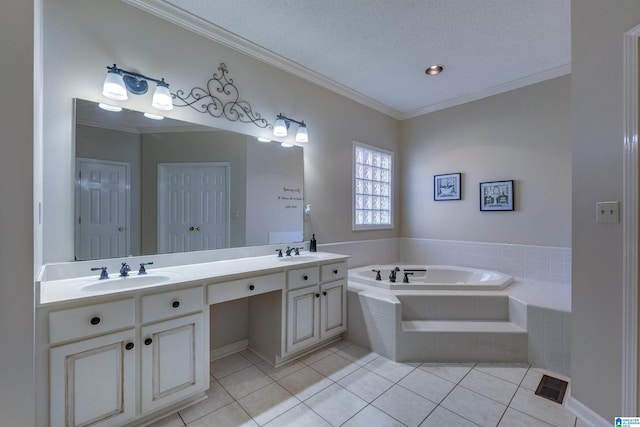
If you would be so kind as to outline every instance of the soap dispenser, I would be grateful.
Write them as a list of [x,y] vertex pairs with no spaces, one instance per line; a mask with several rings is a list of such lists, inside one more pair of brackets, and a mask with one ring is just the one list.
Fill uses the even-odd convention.
[[316,244],[317,244],[315,237],[315,234],[313,234],[311,239],[310,242],[309,251],[312,252],[316,252],[317,250]]

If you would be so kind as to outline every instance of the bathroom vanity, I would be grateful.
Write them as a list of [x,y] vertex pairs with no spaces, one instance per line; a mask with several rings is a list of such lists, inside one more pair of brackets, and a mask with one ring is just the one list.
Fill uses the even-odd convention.
[[38,341],[36,359],[39,394],[48,396],[49,404],[47,422],[39,424],[54,426],[94,425],[103,426],[139,425],[202,399],[209,386],[209,305],[248,298],[249,331],[248,348],[272,365],[277,367],[337,338],[346,328],[347,256],[324,253],[304,253],[300,256],[280,257],[272,255],[151,269],[144,275],[122,278],[113,272],[110,279],[98,281],[98,276],[47,279],[46,267],[38,284],[37,327]]

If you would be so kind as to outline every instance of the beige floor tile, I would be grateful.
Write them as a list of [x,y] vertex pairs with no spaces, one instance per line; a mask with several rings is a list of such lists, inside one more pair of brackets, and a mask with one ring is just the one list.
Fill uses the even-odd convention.
[[473,392],[462,387],[458,386],[445,398],[441,405],[447,409],[482,426],[496,426],[507,407],[493,400]]
[[377,354],[368,349],[353,344],[340,349],[338,349],[335,353],[341,356],[350,361],[362,366],[370,362],[379,357]]
[[350,392],[337,384],[332,385],[305,401],[305,404],[327,421],[334,426],[338,426],[344,423],[354,415],[367,406],[367,403]]
[[474,423],[440,406],[436,408],[420,426],[421,427],[477,427],[477,424]]
[[300,403],[300,401],[294,397],[287,391],[277,383],[272,383],[238,400],[238,402],[241,406],[259,425],[263,425],[280,415],[284,413]]
[[185,424],[179,415],[176,413],[169,416],[159,420],[151,424],[147,425],[147,427],[184,427]]
[[333,381],[337,381],[359,368],[359,366],[336,354],[332,354],[308,366],[320,373]]
[[218,359],[210,363],[210,373],[214,378],[219,379],[238,371],[247,368],[253,364],[239,353],[236,353],[220,359]]
[[480,363],[475,366],[475,369],[510,382],[514,384],[519,385],[530,367],[526,364],[507,364],[509,363],[502,364]]
[[330,427],[331,425],[321,417],[304,404],[301,403],[271,421],[264,426],[269,427]]
[[338,384],[350,391],[357,396],[369,403],[371,402],[390,388],[393,384],[392,382],[364,368],[360,368],[338,381]]
[[254,364],[256,364],[264,360],[250,350],[249,349],[245,349],[238,353],[247,359],[249,361]]
[[334,353],[326,348],[322,348],[311,353],[297,360],[307,365],[310,365]]
[[367,369],[395,383],[399,381],[415,369],[415,367],[410,364],[396,362],[382,357],[378,357],[364,366]]
[[333,384],[333,382],[310,367],[305,367],[279,380],[278,383],[302,402],[317,393]]
[[406,388],[435,403],[440,403],[455,386],[455,384],[451,382],[439,377],[419,369],[416,369],[401,380],[398,384]]
[[516,393],[509,407],[559,427],[572,427],[575,425],[576,417],[561,405],[536,395],[531,390],[520,387]]
[[371,426],[380,427],[404,427],[404,424],[386,414],[373,406],[369,405],[355,415],[342,425],[342,427],[373,427]]
[[511,408],[508,408],[500,422],[498,427],[552,427],[552,424],[549,424],[521,412],[515,410]]
[[187,425],[187,427],[257,427],[258,425],[241,407],[237,402],[233,402]]
[[267,375],[256,367],[252,365],[251,366],[224,377],[219,380],[220,383],[234,399],[239,399],[273,382],[273,380]]
[[422,363],[419,368],[452,382],[457,383],[461,381],[464,376],[468,374],[474,366],[473,362],[469,364],[463,363]]
[[187,424],[224,406],[234,401],[233,397],[215,380],[210,383],[210,388],[207,392],[207,399],[189,407],[183,410],[179,411],[180,415],[184,421]]
[[499,378],[477,370],[472,370],[460,381],[459,385],[467,389],[499,402],[504,405],[508,405],[518,388],[518,386],[505,380]]
[[395,385],[372,403],[374,406],[410,427],[417,426],[435,409],[436,405],[432,402],[398,385]]
[[292,373],[305,367],[306,365],[298,361],[294,361],[286,364],[277,368],[275,368],[265,361],[262,361],[256,364],[257,367],[271,377],[272,379],[277,380],[282,378]]

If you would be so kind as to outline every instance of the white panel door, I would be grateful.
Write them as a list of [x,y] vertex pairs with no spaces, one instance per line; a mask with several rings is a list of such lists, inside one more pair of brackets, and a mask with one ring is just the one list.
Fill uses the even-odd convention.
[[81,260],[120,257],[128,255],[130,250],[129,227],[129,163],[78,158],[76,164],[77,181],[76,190],[76,259]]
[[346,330],[346,282],[344,279],[338,281],[322,284],[320,287],[321,297],[321,320],[320,339],[324,339],[338,334]]
[[225,248],[229,246],[229,163],[164,163],[159,165],[158,174],[158,252],[163,253]]
[[204,357],[203,315],[200,313],[142,327],[142,410],[146,411],[155,409],[170,402],[178,400],[196,392],[205,390],[208,383],[207,373],[204,368],[207,362]]
[[318,286],[313,286],[290,291],[287,294],[287,352],[293,352],[313,344],[319,341],[319,322],[320,318],[319,307],[319,299]]
[[135,369],[134,330],[125,331],[52,348],[50,352],[50,427],[98,426],[102,427],[120,425],[135,415]]

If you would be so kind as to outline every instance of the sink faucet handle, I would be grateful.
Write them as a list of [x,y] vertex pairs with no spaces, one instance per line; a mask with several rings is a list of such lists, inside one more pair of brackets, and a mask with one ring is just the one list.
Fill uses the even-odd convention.
[[121,277],[125,277],[128,276],[129,271],[131,271],[131,267],[125,262],[121,263],[120,274]]
[[274,250],[279,254],[277,255],[280,259],[280,257],[283,257],[282,250],[283,249],[278,249]]
[[99,275],[99,280],[109,279],[107,278],[109,278],[107,270],[107,267],[94,267],[96,268],[91,268],[91,271],[94,271],[101,270],[100,277]]
[[141,263],[139,264],[140,266],[138,273],[138,275],[142,275],[147,274],[145,267],[145,265],[152,265],[155,263],[151,262],[146,262],[148,263]]
[[406,271],[404,271],[404,274],[403,283],[409,283],[409,279],[408,276],[410,275],[414,275],[414,272]]
[[381,270],[372,269],[372,272],[375,272],[376,274],[375,280],[379,281],[383,280],[381,278]]
[[296,247],[295,250],[295,254],[296,256],[300,255],[300,252],[298,252],[302,249],[305,249],[302,247]]

